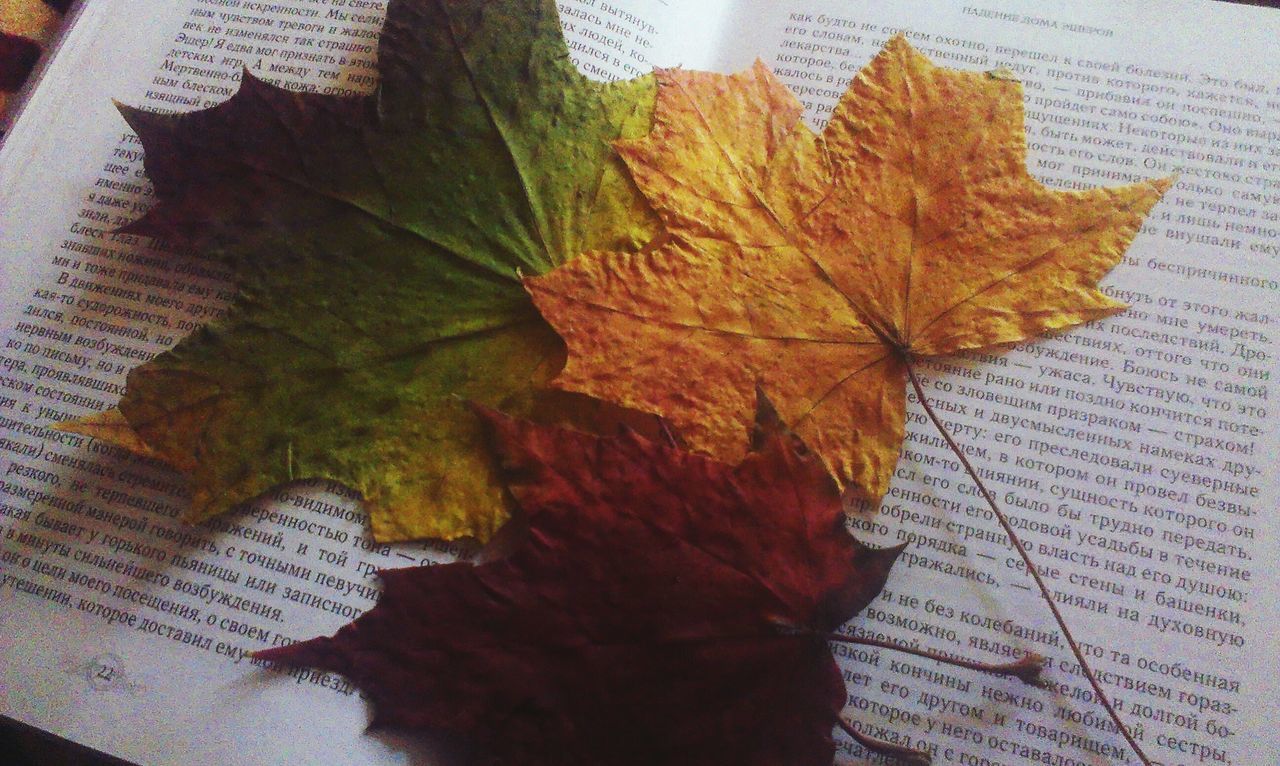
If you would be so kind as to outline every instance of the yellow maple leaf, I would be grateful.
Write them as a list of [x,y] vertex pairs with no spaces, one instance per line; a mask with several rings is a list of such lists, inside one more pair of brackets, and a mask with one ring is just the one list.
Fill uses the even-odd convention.
[[910,359],[1007,344],[1104,316],[1124,307],[1096,289],[1099,280],[1115,265],[1170,181],[1166,179],[1080,192],[1049,190],[1026,171],[1021,84],[1004,74],[960,72],[936,67],[898,36],[856,77],[819,137],[802,125],[799,101],[761,64],[734,76],[679,70],[661,71],[653,129],[646,138],[616,144],[632,175],[670,232],[664,243],[643,253],[594,252],[525,284],[539,309],[567,342],[570,357],[555,385],[665,416],[692,447],[733,462],[745,455],[758,385],[838,480],[877,500],[887,490],[903,436],[907,369]]

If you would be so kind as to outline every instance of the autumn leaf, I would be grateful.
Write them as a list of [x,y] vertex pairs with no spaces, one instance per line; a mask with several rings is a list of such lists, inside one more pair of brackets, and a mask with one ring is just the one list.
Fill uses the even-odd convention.
[[639,764],[831,766],[834,730],[846,699],[845,684],[824,637],[865,607],[880,590],[900,548],[880,550],[862,547],[844,529],[839,491],[819,461],[782,434],[773,434],[737,468],[629,433],[607,439],[522,421],[487,411],[511,491],[527,516],[527,534],[508,556],[477,565],[466,563],[382,571],[384,590],[377,606],[332,636],[256,653],[259,659],[338,672],[357,683],[373,700],[373,726],[411,727],[461,741],[471,763],[584,765]]
[[959,72],[936,67],[897,36],[854,80],[819,137],[802,125],[799,101],[761,64],[734,76],[679,70],[660,71],[653,130],[645,139],[618,142],[618,151],[672,236],[663,246],[641,253],[594,252],[526,284],[536,305],[569,345],[569,361],[554,385],[659,414],[673,422],[690,446],[731,462],[743,456],[757,384],[839,481],[876,500],[887,490],[903,435],[908,360],[1011,343],[1111,314],[1123,306],[1096,289],[1099,279],[1117,263],[1169,180],[1076,192],[1050,190],[1026,171],[1021,85],[1004,74]]
[[207,518],[292,479],[324,476],[363,493],[377,539],[486,537],[506,519],[507,507],[476,420],[462,400],[478,400],[517,414],[555,419],[587,407],[544,391],[546,382],[563,363],[563,344],[539,317],[519,283],[517,273],[541,273],[591,248],[631,249],[649,240],[657,224],[609,145],[614,138],[643,135],[651,120],[653,78],[604,85],[583,78],[569,59],[552,0],[392,0],[379,50],[381,84],[375,96],[350,98],[288,92],[246,74],[237,93],[222,106],[178,117],[121,109],[144,143],[146,168],[160,201],[132,230],[194,245],[199,254],[228,266],[239,295],[227,315],[131,373],[119,410],[68,427],[154,454],[191,478],[191,521]]

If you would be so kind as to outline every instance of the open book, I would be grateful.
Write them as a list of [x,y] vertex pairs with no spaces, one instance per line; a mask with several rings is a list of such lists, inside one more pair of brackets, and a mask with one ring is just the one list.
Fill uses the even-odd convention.
[[[1018,527],[1104,684],[1152,757],[1165,764],[1272,764],[1280,762],[1279,594],[1266,568],[1280,563],[1278,406],[1269,398],[1280,345],[1280,75],[1275,64],[1280,12],[1208,2],[944,2],[917,0],[560,0],[561,15],[577,64],[594,78],[631,77],[664,65],[732,72],[760,58],[794,89],[818,128],[852,77],[896,31],[941,65],[1010,70],[1025,82],[1030,171],[1053,186],[1079,188],[1178,173],[1178,180],[1106,284],[1132,311],[1009,351],[926,366],[928,393]],[[250,509],[192,528],[175,521],[186,501],[180,477],[90,439],[50,430],[51,424],[115,405],[129,369],[223,310],[232,296],[218,269],[140,238],[108,233],[149,207],[140,146],[110,102],[177,111],[213,105],[233,93],[243,65],[276,84],[334,94],[371,91],[383,0],[183,0],[161,4],[88,2],[0,151],[0,714],[139,763],[431,763],[412,737],[363,733],[368,706],[342,677],[256,666],[245,653],[333,631],[371,606],[379,590],[374,570],[450,559],[458,545],[371,543],[357,498],[335,486],[291,485]],[[931,751],[941,764],[1135,763],[1092,695],[1022,567],[961,468],[913,402],[904,457],[880,512],[851,508],[858,536],[875,544],[912,540],[881,598],[846,629],[976,659],[1003,660],[1031,650],[1051,657],[1047,690],[968,673],[880,650],[839,651],[849,691],[846,715],[864,732]],[[841,758],[856,763],[871,756],[843,738]]]

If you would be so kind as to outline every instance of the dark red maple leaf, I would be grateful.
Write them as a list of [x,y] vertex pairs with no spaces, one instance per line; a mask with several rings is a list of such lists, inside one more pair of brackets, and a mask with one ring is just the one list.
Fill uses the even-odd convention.
[[825,637],[877,596],[900,549],[863,547],[846,532],[838,489],[820,463],[787,435],[773,434],[737,468],[629,433],[606,439],[482,412],[494,431],[508,486],[526,515],[528,529],[509,555],[493,561],[382,571],[384,591],[376,607],[333,635],[258,653],[262,659],[335,671],[355,681],[375,703],[373,726],[418,727],[463,743],[468,763],[622,765],[831,766],[834,754],[833,732],[847,696]]

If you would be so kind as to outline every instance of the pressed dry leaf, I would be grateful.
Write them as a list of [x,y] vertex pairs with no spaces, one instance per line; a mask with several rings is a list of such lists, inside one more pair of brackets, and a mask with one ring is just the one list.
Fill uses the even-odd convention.
[[478,400],[517,414],[591,421],[592,406],[545,391],[545,383],[563,363],[563,344],[539,317],[519,283],[517,273],[541,273],[591,248],[636,248],[650,238],[657,224],[608,144],[616,138],[642,135],[650,123],[653,78],[608,84],[589,81],[570,62],[552,0],[400,0],[391,2],[379,50],[381,82],[376,94],[359,99],[292,93],[245,75],[238,92],[223,105],[178,117],[122,110],[144,143],[146,170],[160,201],[132,230],[192,244],[201,255],[228,265],[238,296],[227,315],[131,373],[118,412],[66,426],[157,457],[187,475],[192,486],[189,520],[203,520],[292,479],[329,477],[363,493],[378,540],[489,535],[507,518],[507,507],[477,422],[463,400]]
[[833,732],[846,701],[845,683],[828,647],[826,635],[860,611],[879,593],[900,548],[877,550],[859,545],[845,530],[839,491],[818,460],[785,435],[773,434],[737,468],[629,433],[606,439],[488,413],[511,491],[527,517],[528,533],[507,557],[491,561],[383,571],[384,591],[376,607],[333,635],[258,653],[260,659],[339,672],[357,683],[374,702],[373,726],[409,727],[462,743],[467,763],[609,766],[733,764],[737,766],[831,766],[834,752]]
[[673,423],[690,446],[732,462],[745,455],[757,385],[839,481],[876,500],[887,490],[904,432],[907,360],[1008,344],[1108,315],[1123,307],[1096,288],[1100,279],[1115,265],[1170,181],[1157,180],[1080,192],[1049,190],[1026,171],[1021,84],[1002,74],[939,69],[898,36],[856,77],[819,136],[803,126],[799,101],[761,64],[734,76],[679,70],[661,71],[653,129],[646,138],[618,142],[618,151],[671,235],[665,245],[640,253],[593,252],[546,275],[525,279],[539,309],[567,342],[570,359],[554,385],[662,415]]

